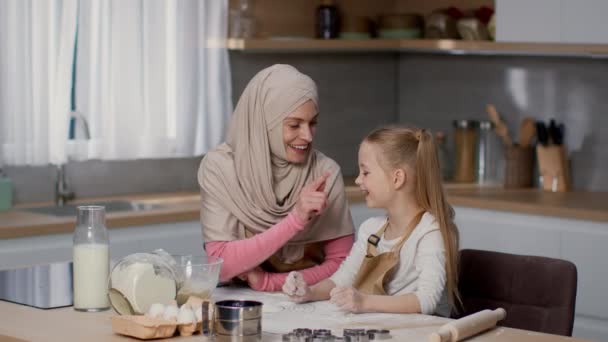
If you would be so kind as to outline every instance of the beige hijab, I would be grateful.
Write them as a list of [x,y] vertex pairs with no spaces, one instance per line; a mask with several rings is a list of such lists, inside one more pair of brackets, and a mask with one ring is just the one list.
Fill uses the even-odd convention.
[[[289,241],[280,254],[285,262],[296,261],[303,255],[304,246],[309,243],[332,239],[353,233],[353,225],[344,192],[343,180],[337,163],[316,150],[312,150],[306,163],[298,165],[287,162],[282,130],[282,122],[293,111],[308,100],[312,100],[318,109],[317,89],[313,80],[289,65],[274,65],[259,72],[247,85],[237,105],[228,129],[226,142],[209,152],[202,160],[198,174],[202,202],[201,219],[205,241],[226,241],[245,238],[245,230],[254,233],[261,233],[283,219],[293,208],[299,197],[302,187],[317,178],[326,170],[331,170],[332,174],[327,181],[325,190],[328,194],[329,206],[322,214],[311,221],[304,230]],[[220,211],[228,211],[223,216]]]

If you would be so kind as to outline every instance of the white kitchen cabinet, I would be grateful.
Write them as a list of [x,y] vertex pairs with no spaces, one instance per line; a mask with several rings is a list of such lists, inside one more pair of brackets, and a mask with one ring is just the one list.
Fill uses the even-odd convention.
[[608,12],[608,1],[604,0],[562,0],[562,28],[561,32],[562,38],[562,42],[569,43],[591,43],[608,44],[608,20],[605,19]]
[[585,43],[608,44],[608,21],[604,18],[608,12],[608,1],[604,0],[496,0],[496,40],[504,42],[532,42],[555,43]]
[[578,279],[576,315],[574,326],[574,336],[601,341],[608,341],[608,274],[604,265],[608,257],[608,223],[557,218],[460,207],[456,207],[456,220],[461,236],[461,249],[470,248],[528,255],[537,255],[568,260],[577,265]]
[[561,24],[561,5],[560,0],[496,0],[495,4],[496,16],[496,41],[511,42],[561,42],[560,28]]
[[[115,261],[129,254],[139,252],[150,252],[160,247],[173,254],[203,254],[201,226],[199,221],[192,222],[182,222],[167,224],[161,224],[120,228],[109,230],[110,240],[110,250],[111,258]],[[49,235],[0,240],[0,269],[5,269],[36,264],[58,262],[72,260],[72,234]]]

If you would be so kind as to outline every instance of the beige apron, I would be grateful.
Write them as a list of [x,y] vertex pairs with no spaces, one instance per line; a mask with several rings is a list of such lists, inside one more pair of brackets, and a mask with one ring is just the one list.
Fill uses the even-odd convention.
[[[325,259],[324,244],[326,242],[320,241],[322,242],[313,242],[305,245],[302,258],[293,263],[287,263],[282,260],[281,256],[281,250],[280,250],[265,261],[260,266],[264,271],[276,273],[283,273],[293,271],[298,271],[319,265],[323,263]],[[245,237],[248,238],[255,236],[257,234],[246,229],[245,228]]]
[[388,224],[388,220],[375,234],[369,235],[367,246],[367,252],[365,257],[356,276],[353,287],[365,294],[382,295],[386,295],[384,287],[386,282],[390,280],[391,273],[397,264],[400,258],[400,251],[402,247],[422,218],[424,211],[421,211],[414,217],[408,225],[404,234],[396,244],[392,247],[390,251],[380,254],[377,251],[377,246]]

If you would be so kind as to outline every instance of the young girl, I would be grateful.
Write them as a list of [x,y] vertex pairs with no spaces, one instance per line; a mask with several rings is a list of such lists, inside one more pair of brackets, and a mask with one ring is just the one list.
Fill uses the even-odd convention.
[[391,126],[375,130],[366,137],[360,146],[358,157],[360,171],[355,183],[364,191],[367,207],[385,209],[388,216],[370,218],[361,224],[355,244],[349,255],[334,275],[310,287],[304,281],[299,273],[292,271],[284,283],[283,290],[296,302],[316,301],[329,299],[343,310],[353,312],[419,313],[448,316],[450,312],[449,304],[453,306],[458,298],[457,283],[458,230],[453,221],[454,213],[445,198],[438,161],[436,147],[431,133],[423,130]]

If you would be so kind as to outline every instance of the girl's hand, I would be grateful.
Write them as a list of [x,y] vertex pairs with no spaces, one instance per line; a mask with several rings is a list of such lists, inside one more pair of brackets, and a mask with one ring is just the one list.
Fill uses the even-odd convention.
[[342,310],[349,312],[358,313],[363,312],[363,301],[365,296],[366,295],[351,287],[347,287],[337,286],[330,291],[330,302],[336,305]]
[[298,216],[302,221],[307,222],[315,216],[320,215],[327,206],[327,194],[324,192],[326,180],[332,174],[328,171],[324,171],[323,175],[313,181],[302,188],[299,198],[293,209]]
[[293,271],[289,273],[282,288],[283,292],[289,296],[291,300],[297,303],[301,303],[306,302],[310,300],[310,288],[304,279],[301,273]]

